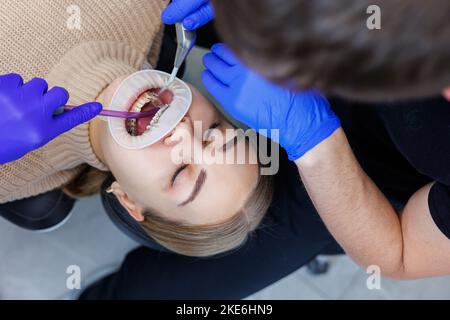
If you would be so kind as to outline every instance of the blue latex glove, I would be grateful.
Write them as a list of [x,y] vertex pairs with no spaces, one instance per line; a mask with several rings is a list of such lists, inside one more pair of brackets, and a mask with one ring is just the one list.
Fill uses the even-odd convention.
[[25,84],[18,74],[0,75],[0,164],[17,160],[29,152],[44,145],[59,135],[96,116],[101,111],[102,107],[99,103],[90,103],[79,107],[69,112],[57,116],[53,115],[56,110],[67,103],[69,96],[65,89],[56,87],[47,92],[48,86],[45,80],[36,78]]
[[209,0],[173,0],[171,4],[163,11],[162,15],[162,19],[164,23],[169,25],[182,22],[185,28],[189,30],[194,30],[206,24],[214,19],[214,11],[212,6]]
[[[238,120],[261,133],[261,129],[279,129],[279,143],[287,151],[290,160],[297,160],[321,142],[330,136],[334,131],[340,127],[340,121],[331,109],[327,99],[315,91],[293,92],[275,85],[262,78],[242,65],[234,55],[222,43],[212,46],[212,52],[205,55],[203,62],[207,69],[202,75],[203,82],[208,91],[220,102],[229,114]],[[270,137],[270,131],[266,134]]]

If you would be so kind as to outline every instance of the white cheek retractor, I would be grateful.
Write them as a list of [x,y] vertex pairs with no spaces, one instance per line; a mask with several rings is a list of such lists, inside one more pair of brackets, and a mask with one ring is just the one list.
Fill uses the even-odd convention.
[[143,70],[131,75],[122,82],[113,96],[109,109],[116,111],[128,111],[139,97],[146,91],[164,88],[164,90],[169,90],[173,95],[173,99],[169,106],[153,118],[151,128],[139,136],[133,136],[127,131],[126,120],[118,118],[108,118],[110,132],[114,140],[122,147],[128,149],[142,149],[160,141],[176,127],[184,117],[190,108],[192,101],[192,93],[188,85],[179,79],[176,79],[172,82],[168,84],[170,75],[164,72],[155,70]]

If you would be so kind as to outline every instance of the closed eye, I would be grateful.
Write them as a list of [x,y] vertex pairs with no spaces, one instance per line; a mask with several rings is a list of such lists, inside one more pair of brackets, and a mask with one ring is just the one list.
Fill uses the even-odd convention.
[[205,134],[205,138],[206,138],[205,140],[209,139],[214,131],[216,129],[220,127],[220,123],[218,122],[214,123],[210,126],[210,127]]
[[185,165],[183,165],[177,168],[173,175],[171,179],[171,186],[173,187],[175,183],[177,178],[188,166],[187,164]]
[[203,143],[204,146],[209,145],[211,143],[210,139],[214,130],[218,129],[219,128],[221,124],[218,122],[214,122],[210,127],[205,133]]

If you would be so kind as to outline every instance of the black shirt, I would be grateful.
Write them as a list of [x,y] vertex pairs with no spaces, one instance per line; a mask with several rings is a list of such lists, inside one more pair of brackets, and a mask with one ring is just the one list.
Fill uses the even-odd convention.
[[436,181],[429,195],[429,207],[433,218],[436,224],[445,235],[450,238],[450,103],[442,97],[437,97],[426,99],[397,103],[375,104],[367,104],[345,101],[338,98],[330,99],[334,110],[341,119],[352,148],[362,167],[394,205],[402,207],[414,193],[428,183]]

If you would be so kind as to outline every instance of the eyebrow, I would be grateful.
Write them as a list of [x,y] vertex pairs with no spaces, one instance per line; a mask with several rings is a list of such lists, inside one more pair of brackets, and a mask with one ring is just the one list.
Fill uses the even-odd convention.
[[236,136],[235,137],[224,144],[222,148],[222,150],[225,154],[231,148],[236,146],[239,138],[240,137]]
[[194,201],[197,196],[201,190],[205,183],[207,176],[206,171],[202,169],[195,183],[194,189],[188,199],[184,201],[177,206],[181,207],[184,206],[193,201]]
[[[188,198],[188,199],[179,204],[178,207],[181,207],[186,205],[190,203],[195,200],[195,199],[200,192],[202,188],[205,183],[207,176],[206,172],[203,168],[200,173],[197,179],[193,190],[191,194]],[[238,136],[237,136],[224,144],[222,148],[223,152],[225,152],[232,147],[236,146],[236,145],[238,141]]]

